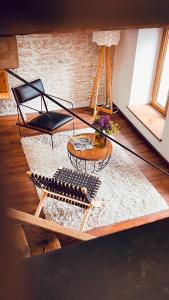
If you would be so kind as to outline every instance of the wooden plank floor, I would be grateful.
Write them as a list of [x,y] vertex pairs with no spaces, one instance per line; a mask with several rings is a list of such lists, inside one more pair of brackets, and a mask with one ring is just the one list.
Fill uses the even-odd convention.
[[[1,166],[1,187],[5,192],[7,204],[11,207],[19,209],[29,213],[34,213],[38,202],[37,194],[33,185],[27,177],[26,172],[29,168],[21,146],[20,139],[17,126],[15,126],[17,118],[16,116],[6,116],[0,118],[0,137],[1,145],[0,143]],[[143,156],[164,169],[169,171],[169,166],[160,156],[144,139],[120,113],[114,116],[115,120],[119,122],[121,130],[118,136],[116,136],[117,140],[129,147],[137,153]],[[169,178],[143,161],[128,153],[131,158],[138,167],[169,204]],[[92,115],[90,110],[86,108],[79,108],[74,111],[91,123],[92,120]],[[109,227],[93,231],[96,235],[100,235],[112,232],[118,230],[117,225],[115,230],[109,226]],[[122,228],[119,223],[119,230],[138,225],[140,221],[139,217],[138,223],[137,220],[129,221],[126,223],[123,222]],[[38,133],[26,129],[22,129],[23,136],[37,135]],[[146,216],[141,219],[142,224],[152,221],[152,216]],[[85,127],[83,123],[76,119],[75,124],[76,129]],[[61,131],[68,130],[72,128],[71,124],[67,124],[59,130]],[[154,219],[162,218],[163,214],[154,214]],[[164,213],[164,217],[166,217],[166,213]]]

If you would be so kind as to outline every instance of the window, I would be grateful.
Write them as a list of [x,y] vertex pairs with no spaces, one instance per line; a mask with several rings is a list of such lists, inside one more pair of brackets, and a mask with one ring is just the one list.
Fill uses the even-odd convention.
[[155,78],[152,95],[152,99],[151,104],[159,111],[164,115],[166,115],[167,110],[169,101],[169,29],[164,29],[163,32],[162,38],[159,55],[156,72]]
[[6,71],[2,70],[0,70],[0,100],[7,99],[9,99],[9,92],[8,79]]

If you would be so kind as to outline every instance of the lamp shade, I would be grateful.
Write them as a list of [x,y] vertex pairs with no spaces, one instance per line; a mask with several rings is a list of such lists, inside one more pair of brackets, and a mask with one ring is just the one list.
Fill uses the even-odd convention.
[[93,32],[92,41],[97,43],[97,44],[101,46],[105,46],[109,47],[113,45],[118,45],[120,38],[120,30],[115,30],[113,31],[95,31]]

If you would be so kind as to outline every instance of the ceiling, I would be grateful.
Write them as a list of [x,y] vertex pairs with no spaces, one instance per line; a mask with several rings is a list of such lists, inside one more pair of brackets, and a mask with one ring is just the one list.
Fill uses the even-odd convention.
[[0,15],[0,35],[7,35],[26,34],[38,32],[63,31],[70,31],[80,29],[105,29],[103,30],[148,27],[163,27],[169,25],[169,0],[96,0],[40,0],[30,0],[26,1],[16,0],[6,0],[1,4]]

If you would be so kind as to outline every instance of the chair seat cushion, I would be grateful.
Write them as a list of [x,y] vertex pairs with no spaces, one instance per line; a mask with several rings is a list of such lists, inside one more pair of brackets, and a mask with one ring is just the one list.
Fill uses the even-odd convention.
[[27,123],[30,125],[30,126],[43,129],[45,130],[52,131],[68,122],[73,119],[73,116],[56,112],[50,111],[48,113],[44,113],[39,115]]

